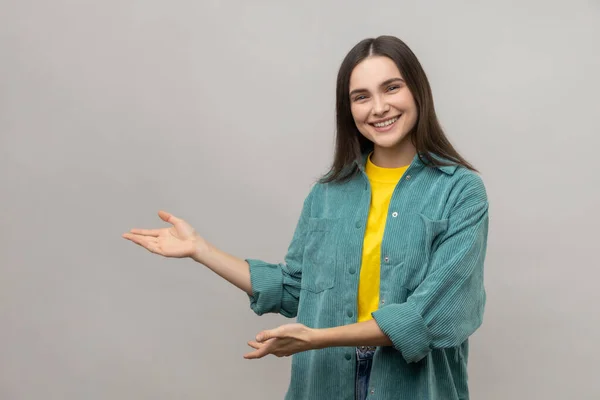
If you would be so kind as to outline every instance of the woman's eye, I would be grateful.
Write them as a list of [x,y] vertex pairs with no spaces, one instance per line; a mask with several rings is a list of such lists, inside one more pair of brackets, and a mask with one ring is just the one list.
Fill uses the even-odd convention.
[[398,85],[396,85],[388,87],[388,91],[391,91],[396,90],[400,88]]
[[359,95],[355,97],[354,100],[357,101],[363,100],[367,97],[363,95]]

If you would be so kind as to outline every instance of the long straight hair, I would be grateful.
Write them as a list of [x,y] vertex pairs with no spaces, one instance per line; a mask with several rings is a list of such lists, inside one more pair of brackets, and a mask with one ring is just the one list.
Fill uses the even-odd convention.
[[432,93],[428,79],[418,59],[408,46],[401,39],[391,36],[380,36],[376,38],[364,39],[352,48],[343,61],[338,72],[336,92],[336,139],[334,159],[330,170],[319,180],[324,183],[347,181],[359,171],[354,161],[361,159],[362,155],[373,149],[373,143],[360,133],[353,119],[349,95],[350,76],[355,67],[366,58],[374,56],[384,56],[390,58],[397,66],[415,100],[418,112],[417,122],[409,134],[410,139],[415,147],[419,158],[428,166],[454,165],[462,165],[469,169],[476,171],[453,147],[439,124],[435,111]]

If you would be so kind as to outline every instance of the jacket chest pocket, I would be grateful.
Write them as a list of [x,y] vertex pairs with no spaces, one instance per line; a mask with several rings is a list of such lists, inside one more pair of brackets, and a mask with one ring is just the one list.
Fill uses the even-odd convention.
[[409,226],[406,230],[408,239],[406,243],[402,274],[402,286],[411,291],[415,290],[423,281],[426,277],[430,269],[430,265],[433,252],[436,250],[440,240],[448,227],[448,220],[433,220],[422,214],[414,214],[410,219]]
[[313,292],[317,293],[333,287],[335,282],[336,266],[336,239],[334,235],[334,228],[338,219],[326,218],[310,218],[308,222],[303,258],[301,288]]

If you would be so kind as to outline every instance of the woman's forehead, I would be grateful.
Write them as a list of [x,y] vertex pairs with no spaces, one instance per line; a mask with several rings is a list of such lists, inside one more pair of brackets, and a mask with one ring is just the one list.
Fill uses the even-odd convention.
[[403,78],[399,70],[394,61],[387,57],[383,56],[374,56],[365,59],[356,66],[353,70],[350,77],[350,91],[359,87],[369,88],[367,87],[375,87],[393,78]]

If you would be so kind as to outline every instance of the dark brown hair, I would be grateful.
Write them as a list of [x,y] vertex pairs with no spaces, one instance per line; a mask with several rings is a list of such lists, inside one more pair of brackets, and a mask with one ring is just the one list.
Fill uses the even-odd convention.
[[351,73],[360,62],[371,56],[385,56],[394,61],[413,96],[418,110],[418,116],[414,127],[410,133],[410,139],[415,147],[420,159],[427,165],[433,166],[448,165],[462,165],[476,172],[475,168],[459,155],[446,137],[438,121],[435,111],[432,93],[428,79],[416,56],[402,40],[392,36],[382,36],[363,40],[353,47],[344,59],[340,67],[337,78],[336,99],[336,142],[334,159],[330,170],[321,178],[321,182],[341,182],[350,179],[358,170],[355,161],[361,158],[363,154],[373,149],[373,143],[362,135],[357,128],[352,115],[349,94],[349,85]]

